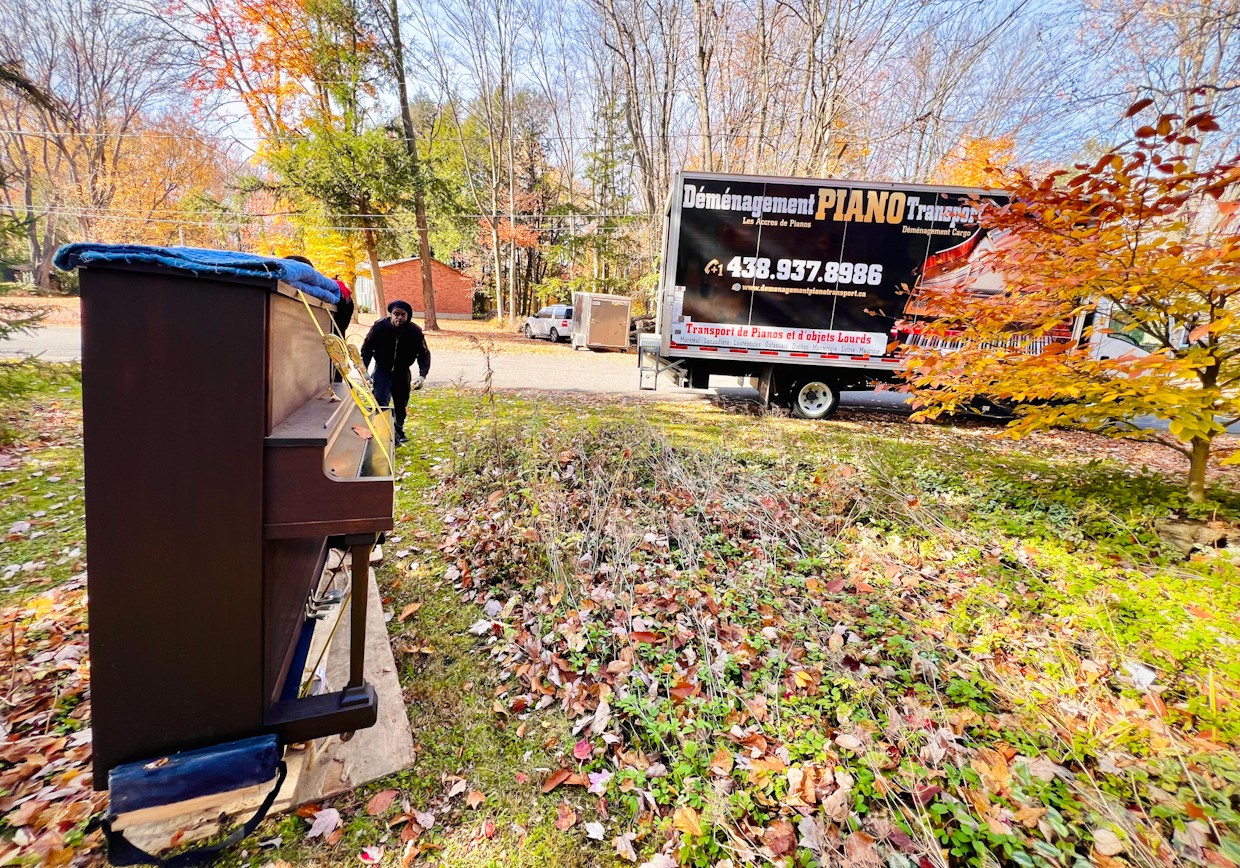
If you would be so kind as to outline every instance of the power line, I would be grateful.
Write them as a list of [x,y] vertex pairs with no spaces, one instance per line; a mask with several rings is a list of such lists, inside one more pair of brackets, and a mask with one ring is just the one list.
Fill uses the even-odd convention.
[[[265,228],[260,221],[265,218],[236,215],[205,220],[155,218],[138,215],[106,214],[78,214],[71,210],[53,212],[44,210],[33,216],[45,218],[49,216],[86,217],[90,219],[165,225],[172,227],[199,227],[226,230],[252,228]],[[318,223],[303,223],[297,228],[333,231],[341,233],[371,231],[379,232],[406,233],[416,231],[413,227],[337,225]],[[573,228],[565,225],[571,218],[542,215],[533,219],[540,221],[538,225],[523,224],[520,228],[532,228],[540,231]],[[429,223],[438,226],[452,225],[466,220],[489,219],[489,215],[445,215],[428,219]],[[6,213],[16,216],[32,216],[25,211],[10,206],[0,205],[0,213]],[[594,226],[590,231],[597,233],[618,231],[624,228],[619,226],[607,227]]]
[[[518,220],[569,221],[593,219],[619,219],[642,218],[653,216],[650,212],[600,212],[555,214],[544,212],[519,212],[511,215],[506,211],[500,211],[494,214],[482,213],[437,214],[435,219],[448,220],[480,220],[499,219],[506,220],[512,217]],[[137,209],[76,207],[50,208],[44,206],[36,210],[43,216],[50,214],[84,217],[104,217],[113,216],[136,219],[150,219],[147,214],[185,214],[189,216],[204,216],[210,212],[188,212],[182,209],[171,208],[157,209],[142,209],[140,214]],[[309,212],[299,211],[279,211],[275,212],[236,212],[220,215],[220,220],[229,217],[245,220],[260,218],[297,217],[306,216]],[[338,218],[384,220],[396,217],[406,217],[413,216],[412,212],[403,211],[387,213],[338,213],[331,216]],[[26,213],[25,208],[0,204],[0,208],[10,209],[10,213],[21,215]]]
[[[37,137],[103,137],[155,137],[196,141],[209,146],[209,141],[199,136],[168,133],[107,133],[63,132],[44,130],[24,130],[0,129],[0,134],[27,135]],[[782,135],[733,132],[717,132],[712,135],[722,139],[739,139],[775,142],[796,137],[795,130]],[[564,141],[571,142],[599,142],[614,138],[614,136],[591,135],[572,135],[548,134],[539,138],[548,142]],[[677,133],[669,132],[647,132],[640,137],[645,140],[698,140],[698,132],[686,131]],[[410,141],[421,142],[431,136],[413,137],[393,134],[387,137],[392,141]],[[233,143],[257,153],[253,147],[239,140],[233,140]],[[628,140],[620,140],[619,147],[624,147]]]

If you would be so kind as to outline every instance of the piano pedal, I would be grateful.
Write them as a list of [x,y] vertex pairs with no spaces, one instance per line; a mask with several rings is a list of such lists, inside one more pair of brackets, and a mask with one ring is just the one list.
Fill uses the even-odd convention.
[[329,612],[343,601],[344,593],[342,589],[331,589],[320,595],[313,594],[307,599],[306,610],[306,618],[316,620],[323,620]]

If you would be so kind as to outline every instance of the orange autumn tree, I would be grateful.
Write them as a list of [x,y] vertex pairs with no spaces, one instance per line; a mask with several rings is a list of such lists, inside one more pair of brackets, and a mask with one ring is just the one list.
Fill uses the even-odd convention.
[[[1037,179],[1018,172],[1010,178],[1011,201],[1006,207],[984,206],[981,221],[994,244],[981,265],[1003,276],[1004,290],[982,298],[960,285],[934,290],[927,299],[939,317],[925,329],[959,348],[945,354],[911,346],[906,374],[921,419],[967,407],[981,398],[1015,406],[1010,432],[1016,436],[1057,426],[1074,426],[1115,436],[1159,441],[1189,458],[1188,494],[1196,502],[1204,501],[1206,467],[1217,436],[1240,417],[1240,331],[1235,320],[1240,302],[1240,228],[1231,218],[1240,170],[1236,156],[1209,161],[1208,135],[1219,130],[1211,114],[1162,115],[1135,130],[1133,138],[1094,162]],[[1141,337],[1152,353],[1136,349],[1103,359],[1095,343],[1104,335],[1122,333]],[[1143,416],[1165,421],[1168,432],[1152,431],[1136,423]],[[1131,108],[1127,117],[1139,116],[1152,102],[1144,99]]]
[[199,68],[190,81],[191,88],[200,92],[230,91],[240,98],[261,137],[266,141],[279,137],[308,110],[315,100],[313,48],[315,38],[310,28],[306,0],[177,0],[172,10],[195,27],[198,35],[192,41],[200,47]]

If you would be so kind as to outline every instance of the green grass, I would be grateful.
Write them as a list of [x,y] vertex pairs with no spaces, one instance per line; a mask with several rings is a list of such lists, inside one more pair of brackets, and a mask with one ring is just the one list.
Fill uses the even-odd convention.
[[0,600],[53,587],[81,572],[85,561],[84,493],[80,425],[80,374],[76,366],[44,365],[19,370],[10,385],[17,396],[0,415],[0,506],[0,534],[4,535],[3,554],[0,558]]

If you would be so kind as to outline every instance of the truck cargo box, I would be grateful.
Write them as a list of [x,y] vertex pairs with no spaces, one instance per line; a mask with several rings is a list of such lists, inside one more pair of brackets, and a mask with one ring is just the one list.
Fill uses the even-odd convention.
[[[681,384],[704,388],[713,373],[755,378],[764,399],[782,399],[802,415],[819,416],[833,412],[840,389],[856,389],[894,379],[901,366],[899,343],[919,343],[919,322],[934,314],[923,300],[922,289],[946,284],[981,295],[1001,291],[1001,282],[978,261],[986,251],[1006,240],[979,226],[979,208],[986,202],[1005,204],[1008,197],[1001,192],[959,187],[782,178],[683,172],[675,178],[668,203],[658,308],[659,364]],[[808,401],[797,407],[797,395],[804,391]]]

